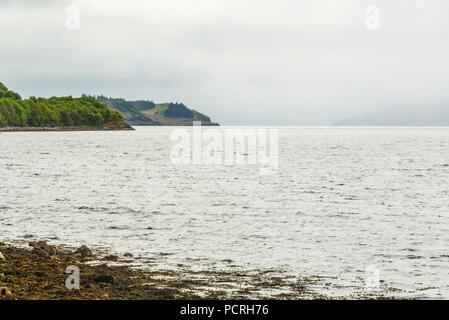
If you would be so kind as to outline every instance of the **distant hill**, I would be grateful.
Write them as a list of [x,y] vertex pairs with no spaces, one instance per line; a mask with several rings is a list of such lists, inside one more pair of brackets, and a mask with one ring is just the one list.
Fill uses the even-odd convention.
[[443,106],[417,107],[415,106],[389,109],[363,115],[356,117],[343,120],[335,124],[339,126],[449,126],[449,105],[445,105]]
[[66,129],[68,128],[77,129],[89,128],[90,129],[98,128],[107,129],[133,129],[124,122],[122,115],[119,112],[112,110],[92,97],[84,97],[80,98],[64,97],[39,98],[33,97],[23,100],[21,96],[0,83],[0,129],[11,128],[42,128],[46,127]]
[[101,102],[107,105],[108,107],[121,113],[126,121],[131,125],[153,126],[157,125],[170,126],[191,126],[194,121],[201,121],[202,125],[209,126],[218,125],[220,124],[212,122],[209,117],[195,110],[187,108],[183,103],[155,103],[152,101],[143,100],[133,101],[126,101],[125,99],[117,98],[109,98],[102,95],[95,97]]

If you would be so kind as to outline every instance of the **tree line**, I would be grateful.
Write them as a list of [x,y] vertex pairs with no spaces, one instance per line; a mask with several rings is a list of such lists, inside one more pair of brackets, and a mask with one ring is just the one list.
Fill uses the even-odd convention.
[[118,112],[110,109],[104,104],[100,102],[93,97],[84,96],[80,98],[64,97],[41,98],[31,97],[23,101],[19,94],[9,90],[0,82],[0,126],[17,126],[21,127],[26,126],[38,127],[47,126],[93,126],[100,127],[109,122],[113,122],[122,119],[122,115]]

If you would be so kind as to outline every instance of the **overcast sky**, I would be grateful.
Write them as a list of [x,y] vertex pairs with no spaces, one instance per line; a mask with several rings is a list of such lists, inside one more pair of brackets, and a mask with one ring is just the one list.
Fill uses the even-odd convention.
[[[445,0],[166,0],[0,0],[0,81],[23,96],[39,96],[97,94],[130,99],[150,99],[157,102],[178,101],[209,115],[221,124],[293,125],[328,124],[377,109],[410,104],[429,105],[449,102],[449,2]],[[76,25],[70,5],[80,9],[80,29],[71,29]],[[376,5],[381,11],[378,25],[375,10],[369,5]]]

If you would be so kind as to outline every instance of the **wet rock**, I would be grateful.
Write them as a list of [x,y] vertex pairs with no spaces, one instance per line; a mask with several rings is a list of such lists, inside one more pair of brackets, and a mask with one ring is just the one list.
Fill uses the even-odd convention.
[[6,287],[0,287],[0,295],[3,296],[12,296],[12,294],[10,290]]
[[47,275],[47,273],[40,271],[36,271],[34,274],[38,277],[46,277]]
[[29,246],[33,248],[35,252],[40,252],[44,251],[44,250],[48,245],[45,241],[41,241],[37,242],[38,241],[31,241],[33,242],[29,242]]
[[96,276],[92,279],[92,281],[98,283],[113,283],[115,282],[115,278],[112,275],[108,274],[101,274]]
[[29,241],[29,246],[34,248],[45,249],[48,245],[46,241],[31,241],[30,243]]
[[132,257],[134,256],[130,253],[128,252],[124,254],[124,257]]
[[56,254],[59,255],[71,255],[73,253],[72,250],[61,248],[56,248]]
[[1,251],[0,254],[0,261],[5,261],[6,260],[3,254],[2,253]]
[[33,252],[38,254],[42,256],[46,256],[46,252],[43,250],[39,248],[34,248]]
[[47,251],[47,253],[51,256],[55,256],[57,253],[56,247],[54,246],[48,246]]
[[29,243],[29,246],[34,248],[34,252],[35,252],[41,255],[52,256],[56,255],[57,251],[55,246],[52,246],[48,245],[46,241],[37,241],[39,242],[34,241]]
[[4,279],[5,278],[5,274],[4,273],[0,273],[0,280]]
[[93,254],[91,249],[90,249],[85,245],[84,245],[80,247],[75,251],[75,254],[80,254],[82,258],[83,257],[92,256]]
[[104,259],[108,261],[114,261],[118,260],[118,256],[114,255],[109,255],[104,258]]

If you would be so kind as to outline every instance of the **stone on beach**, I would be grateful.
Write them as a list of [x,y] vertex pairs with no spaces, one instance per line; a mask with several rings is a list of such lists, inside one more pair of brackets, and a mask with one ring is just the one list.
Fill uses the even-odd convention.
[[97,275],[91,280],[96,283],[114,283],[115,281],[115,280],[114,276],[111,275],[106,273],[102,273],[102,274]]
[[29,242],[29,246],[35,249],[37,249],[44,250],[48,245],[46,241],[31,241],[33,242]]
[[6,260],[3,254],[2,253],[1,251],[0,253],[0,259],[1,261],[5,261]]
[[59,255],[71,255],[73,253],[72,250],[62,248],[58,248],[57,246],[56,250],[56,254]]
[[52,245],[48,245],[46,241],[34,241],[29,243],[29,246],[33,248],[35,252],[39,253],[43,255],[55,256],[57,255],[61,256],[65,256],[72,255],[73,254],[72,250],[58,247]]
[[29,243],[29,246],[34,248],[34,251],[42,255],[53,256],[57,254],[57,251],[55,246],[52,246],[48,245],[46,241],[40,241],[36,242],[34,241]]
[[86,245],[83,245],[77,249],[74,253],[76,254],[80,254],[82,258],[83,257],[91,256],[93,255],[92,250],[87,247]]
[[6,287],[0,287],[0,295],[5,296],[11,296],[12,294],[10,290]]

